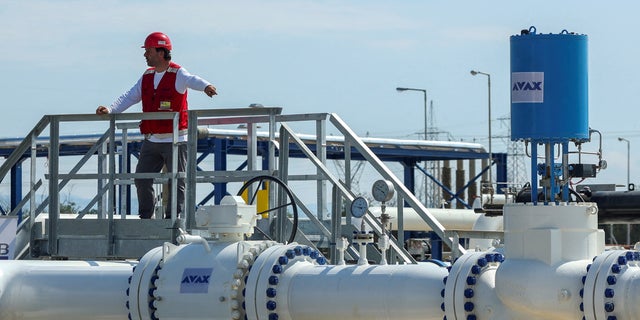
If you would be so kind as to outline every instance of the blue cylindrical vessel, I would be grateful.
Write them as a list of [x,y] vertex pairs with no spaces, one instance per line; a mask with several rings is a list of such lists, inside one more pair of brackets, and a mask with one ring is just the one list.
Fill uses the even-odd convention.
[[565,30],[558,34],[537,34],[532,26],[528,31],[510,37],[511,58],[511,139],[547,143],[558,143],[568,141],[586,141],[589,137],[588,112],[587,36],[570,33]]

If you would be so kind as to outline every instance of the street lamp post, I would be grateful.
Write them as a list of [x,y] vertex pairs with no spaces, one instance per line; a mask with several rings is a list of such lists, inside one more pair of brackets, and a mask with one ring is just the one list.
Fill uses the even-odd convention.
[[[428,140],[428,134],[427,111],[427,93],[426,89],[400,87],[395,88],[398,92],[411,91],[423,92],[424,102],[424,140]],[[425,205],[428,205],[428,180],[426,176],[424,178],[424,187]],[[427,166],[427,162],[425,159],[425,169]]]
[[[627,146],[627,178],[626,182],[627,186],[626,185],[627,190],[629,190],[630,184],[630,141],[627,139],[620,137],[618,137],[618,141],[622,141],[626,142]],[[627,223],[627,244],[631,243],[630,237],[631,239],[631,225]]]
[[630,141],[627,139],[620,137],[618,137],[618,140],[622,142],[622,141],[626,142],[627,146],[627,178],[626,182],[628,191],[630,184]]
[[493,189],[492,182],[492,167],[493,163],[492,146],[492,137],[491,114],[491,79],[490,74],[474,70],[471,70],[470,73],[474,76],[478,74],[487,76],[488,82],[488,135],[489,169],[489,187]]
[[424,101],[424,139],[428,141],[428,135],[427,137],[428,132],[427,117],[427,93],[426,89],[408,88],[402,87],[398,87],[395,89],[399,92],[410,91],[416,91],[421,92],[423,93]]

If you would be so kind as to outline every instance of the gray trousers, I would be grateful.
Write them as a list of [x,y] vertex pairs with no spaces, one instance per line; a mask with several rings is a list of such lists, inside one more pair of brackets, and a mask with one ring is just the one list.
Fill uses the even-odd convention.
[[[136,173],[159,173],[165,165],[170,173],[172,166],[172,143],[154,143],[144,139],[141,149],[136,169]],[[155,210],[155,197],[153,185],[153,179],[135,179],[135,183],[137,190],[139,209],[139,216],[143,219],[148,219],[152,217]],[[177,217],[184,210],[185,191],[185,183],[184,179],[178,179],[177,192]],[[187,156],[187,147],[186,142],[178,143],[178,165],[177,163],[178,172],[185,172]],[[165,213],[165,219],[171,218],[171,196],[169,196],[169,201]],[[169,190],[171,190],[171,180],[169,180]]]

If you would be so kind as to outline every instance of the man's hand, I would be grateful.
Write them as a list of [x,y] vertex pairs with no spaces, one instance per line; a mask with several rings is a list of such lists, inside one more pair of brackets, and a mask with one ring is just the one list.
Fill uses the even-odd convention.
[[103,114],[108,114],[110,113],[108,108],[104,106],[99,106],[96,110],[96,114],[100,115]]
[[204,90],[205,94],[206,94],[210,97],[217,95],[216,88],[212,85],[208,85]]

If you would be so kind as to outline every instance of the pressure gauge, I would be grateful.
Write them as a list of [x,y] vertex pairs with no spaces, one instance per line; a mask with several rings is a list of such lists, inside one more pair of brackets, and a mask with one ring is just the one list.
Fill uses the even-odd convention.
[[394,195],[394,189],[393,185],[390,181],[386,180],[377,180],[373,185],[372,190],[372,194],[375,200],[382,202],[388,201],[392,199]]
[[369,205],[368,200],[363,197],[356,197],[351,203],[350,209],[351,211],[351,215],[356,218],[360,218],[363,217],[368,209]]

